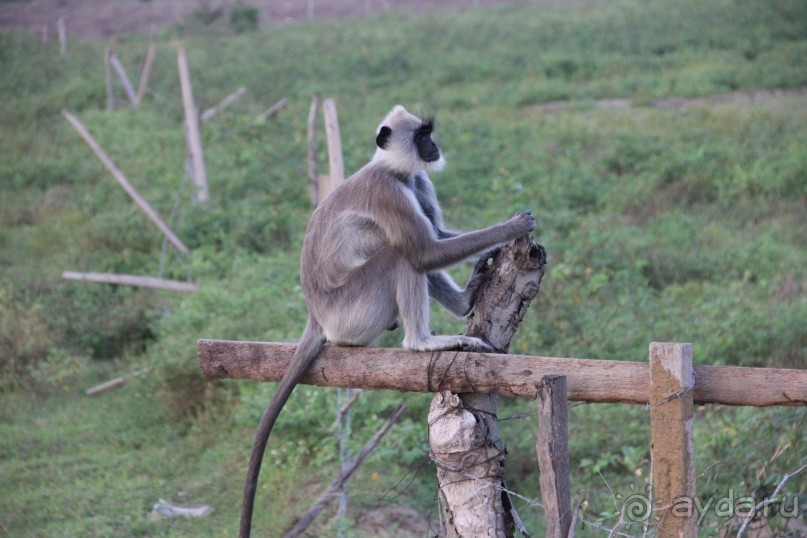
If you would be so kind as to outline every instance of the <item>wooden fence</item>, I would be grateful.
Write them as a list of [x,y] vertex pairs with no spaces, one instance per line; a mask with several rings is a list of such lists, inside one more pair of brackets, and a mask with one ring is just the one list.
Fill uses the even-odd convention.
[[[621,403],[646,405],[650,411],[653,507],[658,537],[697,537],[696,511],[684,516],[672,510],[677,499],[695,499],[694,449],[692,430],[695,404],[719,404],[737,406],[807,406],[807,370],[693,365],[691,344],[652,343],[649,349],[649,361],[645,363],[628,361],[505,355],[468,352],[417,352],[395,349],[327,347],[302,379],[301,383],[322,386],[419,392],[488,393],[511,397],[522,396],[534,398],[543,379],[552,376],[566,376],[568,400],[595,403]],[[280,381],[295,350],[296,344],[210,340],[198,340],[198,361],[204,377],[209,380],[230,378],[263,381]]]

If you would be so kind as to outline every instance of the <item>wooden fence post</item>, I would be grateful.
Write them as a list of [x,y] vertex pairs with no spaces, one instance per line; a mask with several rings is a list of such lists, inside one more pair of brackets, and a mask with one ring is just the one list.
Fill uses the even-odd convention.
[[546,538],[566,538],[569,534],[572,515],[569,471],[570,471],[568,440],[567,380],[565,376],[545,376],[537,385],[538,392],[539,426],[536,447],[540,472],[540,486],[545,515]]
[[208,183],[199,128],[198,113],[194,101],[186,53],[184,47],[180,46],[177,50],[178,63],[185,116],[187,143],[191,163],[192,177],[197,189],[196,199],[201,202],[205,202],[209,199],[208,188]]
[[307,174],[312,205],[315,208],[319,202],[319,181],[317,159],[317,139],[316,135],[317,125],[317,114],[320,103],[320,96],[318,92],[315,92],[312,97],[307,124],[308,152],[308,163]]
[[153,41],[149,46],[147,52],[142,68],[141,68],[136,95],[136,99],[139,105],[142,101],[148,85],[148,82],[155,58],[156,52],[156,45]]
[[656,536],[660,538],[697,538],[697,512],[694,508],[695,494],[695,476],[693,430],[693,399],[694,375],[691,344],[667,343],[651,343],[649,349],[650,371],[650,395],[649,402],[651,437],[652,483],[653,510],[656,522]]
[[320,181],[319,188],[319,203],[323,200],[345,180],[342,148],[338,118],[336,105],[333,99],[326,99],[323,103],[323,113],[324,117],[327,141],[329,169],[329,174],[322,179],[328,178],[325,182]]
[[65,22],[63,17],[60,17],[57,22],[57,29],[60,46],[60,55],[66,55],[68,47],[67,44],[67,35]]
[[105,66],[106,87],[107,97],[107,108],[112,111],[115,107],[114,86],[114,82],[112,74],[111,58],[113,54],[112,48],[107,48],[105,54],[105,60],[104,58]]

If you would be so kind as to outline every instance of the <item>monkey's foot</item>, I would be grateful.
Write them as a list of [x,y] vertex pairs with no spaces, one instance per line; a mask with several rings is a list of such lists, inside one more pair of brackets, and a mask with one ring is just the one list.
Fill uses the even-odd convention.
[[469,351],[485,353],[494,353],[496,350],[489,344],[480,338],[463,336],[463,342],[459,349],[463,351]]
[[404,345],[405,348],[417,351],[463,351],[486,352],[486,353],[495,352],[495,350],[490,344],[479,338],[462,335],[454,336],[447,336],[440,335],[436,336],[431,336],[420,341],[412,343],[405,340]]

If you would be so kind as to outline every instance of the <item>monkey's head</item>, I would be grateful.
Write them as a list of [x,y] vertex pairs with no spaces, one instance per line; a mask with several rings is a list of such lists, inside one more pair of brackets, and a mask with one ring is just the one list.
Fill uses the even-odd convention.
[[406,111],[403,106],[397,104],[378,126],[376,141],[377,148],[374,159],[382,162],[394,170],[402,173],[409,174],[420,171],[432,172],[441,170],[446,164],[439,147],[432,138],[432,133],[434,129],[434,118],[428,118],[424,121]]

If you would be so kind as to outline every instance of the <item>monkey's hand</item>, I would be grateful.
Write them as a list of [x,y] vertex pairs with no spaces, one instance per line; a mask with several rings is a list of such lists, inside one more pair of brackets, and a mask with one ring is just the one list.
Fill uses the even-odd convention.
[[507,222],[509,224],[513,227],[516,237],[526,234],[534,230],[536,226],[536,222],[534,217],[530,211],[523,211],[518,213]]
[[488,264],[488,260],[495,259],[501,251],[501,247],[496,247],[481,254],[476,263],[473,272],[474,275],[478,273],[489,272],[490,267]]
[[464,292],[468,300],[468,310],[463,315],[467,315],[473,307],[476,301],[480,289],[490,278],[492,274],[491,267],[488,263],[488,260],[497,256],[501,250],[500,246],[484,253],[480,256],[466,285]]

